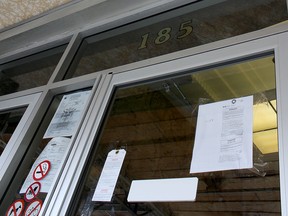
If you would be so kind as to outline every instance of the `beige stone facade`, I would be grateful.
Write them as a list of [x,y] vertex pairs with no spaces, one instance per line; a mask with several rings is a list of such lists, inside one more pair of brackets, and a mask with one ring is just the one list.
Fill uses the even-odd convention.
[[55,8],[67,3],[71,2],[73,0],[17,0],[0,0],[0,29],[10,26],[23,21],[27,20],[31,18],[47,11]]

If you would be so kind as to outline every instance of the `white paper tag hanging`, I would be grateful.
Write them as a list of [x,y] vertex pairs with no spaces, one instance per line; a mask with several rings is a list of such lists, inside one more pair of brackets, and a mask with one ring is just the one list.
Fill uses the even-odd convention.
[[110,202],[112,198],[113,194],[121,169],[126,153],[127,152],[123,149],[119,149],[121,150],[113,150],[109,152],[103,168],[96,188],[94,194],[91,201],[95,201]]

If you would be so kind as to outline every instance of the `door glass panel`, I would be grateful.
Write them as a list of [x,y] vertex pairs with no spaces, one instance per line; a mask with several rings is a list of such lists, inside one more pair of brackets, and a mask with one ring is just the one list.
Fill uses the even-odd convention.
[[256,0],[252,1],[242,0],[230,0],[206,1],[193,2],[184,8],[170,12],[146,19],[138,23],[101,34],[90,36],[84,39],[65,77],[67,79],[135,62],[193,47],[254,31],[271,26],[286,20],[288,16],[287,11],[286,1],[282,0]]
[[[80,185],[81,190],[77,192],[79,201],[72,205],[75,210],[73,215],[200,215],[280,215],[280,198],[279,165],[277,137],[277,116],[274,61],[273,56],[268,55],[243,61],[236,62],[199,71],[189,71],[182,75],[130,86],[116,88],[113,101],[110,108],[101,134],[94,146],[94,152]],[[253,96],[253,127],[253,142],[246,144],[253,146],[253,168],[245,169],[221,170],[209,172],[190,174],[190,166],[196,130],[199,106],[205,104],[236,98],[244,96]],[[129,203],[127,197],[132,180],[180,178],[196,176],[199,180],[195,202],[151,202]],[[126,155],[111,202],[99,202],[91,200],[108,153],[112,150],[122,148],[126,149]]]
[[63,94],[56,95],[49,106],[40,126],[28,150],[24,156],[11,182],[4,195],[0,210],[0,215],[2,215],[13,206],[13,203],[20,199],[23,203],[23,207],[22,210],[28,211],[30,205],[35,202],[39,209],[35,210],[36,213],[26,215],[38,215],[44,204],[49,192],[55,185],[54,181],[56,181],[61,173],[62,166],[64,166],[66,157],[68,156],[72,145],[72,137],[76,136],[81,125],[84,114],[90,99],[91,89],[88,88]]
[[47,83],[58,63],[61,57],[67,46],[67,44],[61,46],[50,49],[22,58],[9,62],[0,65],[0,95],[4,95],[28,89],[41,86],[47,84]]
[[18,108],[16,109],[5,111],[0,112],[0,157],[1,155],[9,141],[13,133],[21,119],[26,109],[27,108]]

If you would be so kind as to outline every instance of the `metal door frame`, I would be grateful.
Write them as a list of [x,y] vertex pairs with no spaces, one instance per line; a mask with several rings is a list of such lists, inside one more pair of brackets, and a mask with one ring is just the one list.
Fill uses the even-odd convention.
[[222,45],[216,49],[203,52],[199,54],[190,54],[194,48],[190,49],[152,59],[148,64],[143,66],[143,62],[134,63],[126,67],[126,71],[122,69],[107,73],[94,98],[86,117],[87,121],[81,130],[72,151],[57,187],[46,212],[47,215],[65,215],[69,208],[69,204],[73,198],[78,183],[88,156],[96,137],[111,98],[116,87],[143,81],[147,80],[151,80],[169,75],[175,75],[188,70],[194,70],[204,67],[235,60],[250,57],[268,52],[274,52],[275,58],[276,84],[277,98],[278,121],[279,151],[281,202],[281,207],[282,215],[288,215],[288,193],[286,184],[288,177],[287,167],[288,165],[288,155],[283,153],[288,152],[288,134],[284,132],[288,130],[288,98],[285,97],[288,91],[288,86],[286,82],[288,79],[287,67],[288,69],[288,57],[287,53],[288,47],[288,33],[282,33],[257,39],[254,38],[246,42],[229,44],[224,41],[218,42]]

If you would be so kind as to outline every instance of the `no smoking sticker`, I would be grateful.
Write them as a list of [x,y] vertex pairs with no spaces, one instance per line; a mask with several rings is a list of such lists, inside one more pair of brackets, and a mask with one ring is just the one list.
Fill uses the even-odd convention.
[[41,184],[39,182],[35,182],[33,183],[28,187],[24,196],[25,201],[29,202],[36,197],[39,193],[41,188]]
[[23,215],[28,216],[38,216],[42,207],[42,201],[37,199],[37,200],[34,201],[30,203],[27,207],[25,211],[25,214]]
[[43,161],[38,165],[37,166],[34,171],[33,174],[33,179],[36,181],[43,179],[48,173],[50,171],[51,165],[50,161],[46,160],[44,161]]
[[17,216],[21,215],[24,209],[24,200],[20,199],[18,200],[17,200],[10,205],[5,215],[6,216]]

